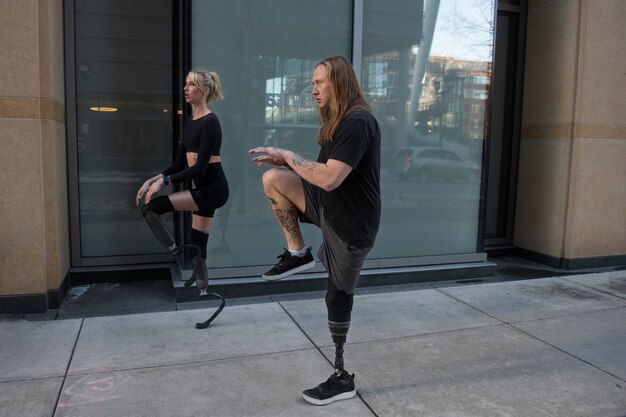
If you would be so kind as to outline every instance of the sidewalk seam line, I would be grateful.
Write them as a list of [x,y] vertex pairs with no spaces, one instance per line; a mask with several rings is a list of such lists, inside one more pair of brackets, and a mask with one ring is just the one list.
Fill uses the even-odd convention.
[[12,379],[0,380],[0,385],[2,384],[20,382],[44,381],[46,380],[63,378],[63,375],[50,375],[52,376],[34,377],[22,377],[14,379]]
[[[505,324],[518,323],[534,321],[567,317],[596,312],[603,311],[615,310],[619,309],[626,308],[626,305],[619,305],[608,307],[601,307],[583,311],[552,315],[550,316],[517,320],[507,320],[499,318],[480,309],[450,294],[439,291],[443,294],[469,307]],[[620,297],[616,297],[620,299]]]
[[[478,311],[483,313],[524,334],[538,341],[554,348],[571,357],[589,365],[594,368],[621,381],[626,382],[625,380],[603,369],[572,354],[522,330],[510,322],[502,320],[471,305],[451,295],[444,292],[440,292]],[[550,319],[563,317],[574,316],[580,314],[598,311],[616,310],[625,307],[620,307],[609,308],[569,314],[553,317],[549,317],[524,321],[517,321],[512,323],[518,323]]]
[[159,368],[182,366],[200,364],[207,364],[215,362],[222,362],[266,356],[304,351],[313,349],[309,347],[305,348],[281,351],[273,352],[269,352],[230,357],[210,359],[211,360],[192,360],[183,362],[147,365],[130,367],[124,367],[116,369],[111,369],[100,371],[95,370],[93,371],[88,370],[68,375],[72,377],[81,376],[107,374],[119,372],[149,370]]
[[440,290],[439,288],[435,288],[435,290],[445,296],[449,297],[454,300],[467,306],[474,310],[475,310],[504,324],[508,324],[508,322],[484,311],[458,298],[452,295]]
[[512,324],[507,324],[512,328],[527,336],[555,349],[566,355],[586,364],[600,371],[621,381],[626,383],[626,380],[603,369],[563,349],[527,332],[519,328]]
[[65,383],[67,379],[69,370],[72,363],[78,342],[81,334],[85,319],[82,318],[71,353],[64,374],[56,400],[52,412],[51,417],[53,417],[56,413],[57,408],[64,389]]
[[[443,335],[451,333],[480,329],[503,326],[508,323],[495,323],[493,324],[481,325],[469,327],[462,327],[455,329],[444,330],[424,333],[414,334],[402,336],[385,338],[381,339],[375,339],[353,342],[345,343],[348,345],[364,345],[372,343],[381,343],[391,341],[401,341],[411,339],[433,336],[434,335]],[[324,345],[323,347],[332,348],[332,345]]]
[[[330,361],[323,353],[320,348],[304,330],[284,306],[281,302],[277,302],[280,307],[302,333],[311,343],[319,353],[330,365],[334,367],[334,365]],[[362,402],[370,411],[374,417],[380,417],[374,410],[370,405],[364,398],[357,389],[356,395],[360,398]]]

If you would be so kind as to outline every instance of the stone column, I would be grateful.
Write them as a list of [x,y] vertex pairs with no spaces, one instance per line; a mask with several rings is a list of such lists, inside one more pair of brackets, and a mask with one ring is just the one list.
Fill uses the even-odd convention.
[[623,264],[626,260],[626,106],[624,58],[626,54],[626,26],[622,23],[626,12],[626,2],[619,0],[529,0],[521,143],[514,244],[559,267],[576,268]]
[[0,221],[2,225],[0,239],[0,313],[41,312],[57,307],[58,290],[69,271],[69,228],[67,186],[63,25],[63,0],[2,0],[2,13],[0,17],[0,37],[2,44],[0,51],[0,134],[2,146],[0,161],[2,172],[0,183]]

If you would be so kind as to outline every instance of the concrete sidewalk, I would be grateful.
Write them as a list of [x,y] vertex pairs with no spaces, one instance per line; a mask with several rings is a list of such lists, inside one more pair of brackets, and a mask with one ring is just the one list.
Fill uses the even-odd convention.
[[323,407],[312,406],[300,398],[301,390],[317,385],[331,375],[334,352],[327,326],[323,293],[310,298],[227,307],[207,330],[195,330],[194,323],[205,320],[214,309],[202,309],[49,321],[0,320],[0,416],[82,416],[273,416],[570,416],[617,417],[626,415],[626,270],[604,273],[460,286],[441,284],[362,290],[355,298],[353,320],[346,348],[346,367],[356,374],[357,398]]

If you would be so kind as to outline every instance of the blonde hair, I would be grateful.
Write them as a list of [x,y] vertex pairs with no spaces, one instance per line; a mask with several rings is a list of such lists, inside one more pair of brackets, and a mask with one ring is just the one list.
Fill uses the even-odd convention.
[[191,70],[188,75],[191,77],[191,80],[196,87],[201,90],[206,97],[207,105],[210,100],[218,100],[223,99],[220,79],[217,73],[212,71],[210,72],[202,70]]
[[359,109],[372,110],[363,96],[351,63],[345,58],[341,56],[333,56],[324,59],[318,63],[316,67],[321,65],[325,67],[327,72],[326,75],[331,87],[331,94],[329,106],[320,109],[319,115],[320,123],[317,139],[317,143],[321,145],[324,141],[331,141],[336,130],[343,118],[350,112]]

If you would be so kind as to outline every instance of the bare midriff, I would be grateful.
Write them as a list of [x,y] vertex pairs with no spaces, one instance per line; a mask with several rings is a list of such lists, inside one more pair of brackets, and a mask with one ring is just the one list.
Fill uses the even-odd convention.
[[[188,152],[186,153],[187,163],[189,167],[191,167],[195,165],[197,161],[198,155],[198,153],[194,152]],[[209,164],[221,162],[221,156],[213,155],[212,155],[209,160]]]

